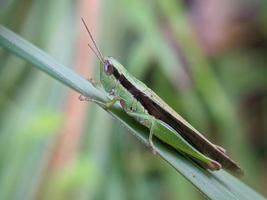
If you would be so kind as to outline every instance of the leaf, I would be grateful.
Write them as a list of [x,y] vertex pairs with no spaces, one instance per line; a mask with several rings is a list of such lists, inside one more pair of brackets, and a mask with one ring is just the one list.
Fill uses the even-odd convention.
[[[235,177],[223,170],[217,172],[213,172],[203,169],[180,154],[178,152],[171,149],[166,145],[159,142],[160,141],[155,141],[154,143],[159,156],[170,164],[176,171],[180,173],[204,194],[211,199],[236,199],[249,200],[254,199],[260,200],[265,198],[243,183]],[[88,81],[81,77],[71,70],[58,63],[44,52],[14,33],[2,26],[0,26],[0,45],[12,53],[31,63],[35,67],[41,70],[79,93],[92,98],[100,102],[105,102],[107,99],[106,95],[101,91],[93,87]],[[117,106],[116,106],[111,109],[106,111],[118,120],[136,136],[140,140],[145,144],[148,145],[148,130],[130,117]]]

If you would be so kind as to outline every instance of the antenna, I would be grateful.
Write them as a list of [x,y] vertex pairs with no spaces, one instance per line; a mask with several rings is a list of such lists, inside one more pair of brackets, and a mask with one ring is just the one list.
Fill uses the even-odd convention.
[[[103,61],[96,52],[90,44],[88,43],[89,48],[91,49],[96,56],[100,61],[101,62],[103,62]],[[105,63],[103,63],[103,64],[104,64]]]
[[96,43],[90,31],[89,30],[89,29],[85,22],[83,18],[81,18],[82,21],[92,41],[96,50],[96,52],[89,43],[88,45],[90,48],[102,63],[104,63],[104,59],[102,54],[97,45],[96,44]]

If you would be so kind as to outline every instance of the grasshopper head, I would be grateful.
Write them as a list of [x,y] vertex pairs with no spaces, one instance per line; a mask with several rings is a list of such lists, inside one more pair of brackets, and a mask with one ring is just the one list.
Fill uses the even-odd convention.
[[105,72],[107,76],[113,75],[115,70],[114,64],[112,63],[112,59],[109,58],[111,57],[108,57],[104,59],[103,67],[103,71]]
[[92,35],[83,18],[82,17],[82,21],[88,33],[93,44],[93,46],[88,43],[89,48],[90,48],[99,60],[101,62],[100,75],[100,80],[103,86],[106,91],[107,92],[111,94],[115,92],[112,92],[116,89],[117,81],[118,83],[118,78],[120,74],[118,70],[117,71],[117,67],[119,68],[122,66],[116,60],[110,57],[108,57],[104,58],[95,41]]
[[114,59],[110,57],[106,57],[102,63],[101,62],[100,73],[100,80],[106,92],[111,93],[109,94],[113,93],[116,88],[116,86],[118,82],[118,78],[119,74],[117,68],[116,69],[117,63],[116,65],[115,59]]
[[103,86],[106,91],[107,92],[111,94],[116,90],[118,86],[118,82],[120,81],[121,75],[125,75],[126,69],[115,59],[111,57],[105,57],[103,62],[101,63],[100,72],[100,80]]

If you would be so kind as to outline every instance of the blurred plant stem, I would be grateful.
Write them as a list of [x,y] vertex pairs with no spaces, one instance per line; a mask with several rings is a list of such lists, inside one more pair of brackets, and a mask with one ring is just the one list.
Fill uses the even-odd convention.
[[[244,131],[243,127],[237,115],[237,110],[233,101],[228,95],[216,77],[213,70],[208,61],[207,58],[201,50],[195,34],[192,30],[191,24],[187,18],[183,6],[174,6],[178,4],[174,1],[171,0],[167,2],[160,1],[160,4],[165,17],[165,30],[170,32],[168,35],[172,45],[176,49],[177,55],[180,58],[182,66],[191,78],[191,87],[199,93],[201,98],[204,102],[211,117],[219,128],[220,133],[213,133],[215,137],[219,138],[220,142],[225,144],[226,149],[232,149],[231,154],[238,159],[239,163],[246,163],[246,167],[250,168],[254,166],[250,165],[245,161],[253,159],[253,154],[243,135]],[[257,173],[253,175],[248,175],[245,177],[251,181],[255,180],[254,177]],[[238,152],[242,152],[244,156],[240,156]],[[226,136],[220,136],[224,134]]]
[[[37,198],[38,199],[45,197],[48,193],[50,198],[57,198],[48,191],[54,191],[49,187],[53,187],[53,177],[61,174],[63,169],[67,169],[72,166],[78,161],[82,140],[87,132],[85,130],[86,120],[90,120],[87,115],[89,106],[91,104],[81,103],[78,99],[77,93],[73,91],[69,91],[64,100],[64,113],[65,118],[63,126],[55,141],[53,152],[47,166],[46,173],[43,177],[44,177],[43,183],[39,186],[39,190]],[[92,31],[93,37],[98,37],[97,31],[99,26],[99,20],[100,1],[95,0],[91,1],[83,0],[79,0],[78,16],[76,28],[81,30],[79,32],[81,33],[76,42],[76,49],[74,57],[74,70],[85,77],[92,77],[93,75],[94,68],[88,66],[94,66],[94,58],[88,49],[88,46],[86,45],[89,41],[87,33],[81,23],[80,17],[83,17]]]
[[[12,0],[0,5],[0,33],[0,61],[0,160],[0,199],[22,200],[35,199],[117,199],[197,199],[201,197],[199,190],[212,199],[264,199],[263,197],[223,170],[214,173],[200,168],[178,153],[155,141],[159,156],[168,162],[167,164],[156,157],[126,131],[125,126],[139,139],[147,145],[148,131],[125,113],[117,105],[111,110],[102,110],[96,105],[78,100],[78,95],[66,87],[103,102],[107,100],[105,93],[95,88],[85,79],[75,73],[77,71],[87,78],[99,78],[98,74],[93,74],[92,52],[87,46],[89,39],[79,17],[85,18],[96,40],[104,54],[113,56],[127,68],[129,72],[144,82],[213,142],[226,148],[228,154],[240,163],[245,172],[244,181],[266,194],[266,112],[266,32],[266,5],[263,3],[260,21],[257,8],[249,5],[257,4],[258,0],[240,1],[191,1],[171,0],[145,1],[141,0],[73,1],[69,0],[27,1]],[[205,37],[207,48],[197,39]],[[231,33],[237,30],[238,34],[230,40]],[[100,23],[103,29],[100,37],[98,33]],[[192,13],[195,18],[195,24],[191,22]],[[213,37],[223,39],[216,43]],[[77,32],[81,32],[81,41],[77,36]],[[68,66],[76,66],[73,72]],[[256,19],[262,23],[259,28]],[[87,115],[88,105],[91,109]],[[37,70],[45,72],[49,77]],[[243,35],[244,31],[250,35]]]

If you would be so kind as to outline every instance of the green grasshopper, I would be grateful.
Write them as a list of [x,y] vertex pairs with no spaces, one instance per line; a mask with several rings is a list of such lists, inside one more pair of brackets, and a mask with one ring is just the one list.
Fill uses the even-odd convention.
[[196,162],[203,167],[214,171],[224,168],[235,174],[242,174],[242,171],[238,165],[226,155],[225,151],[223,148],[212,143],[207,139],[169,106],[155,93],[143,83],[131,75],[118,61],[111,57],[103,57],[84,20],[82,18],[82,21],[94,45],[95,49],[89,44],[88,45],[101,62],[100,73],[100,82],[104,89],[112,99],[104,104],[108,107],[112,106],[117,102],[119,102],[123,110],[129,115],[143,125],[148,128],[150,132],[149,137],[149,144],[155,154],[156,153],[153,141],[153,136],[165,143]]

